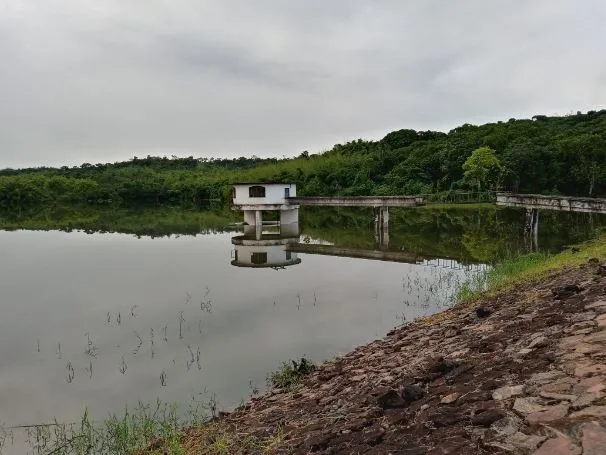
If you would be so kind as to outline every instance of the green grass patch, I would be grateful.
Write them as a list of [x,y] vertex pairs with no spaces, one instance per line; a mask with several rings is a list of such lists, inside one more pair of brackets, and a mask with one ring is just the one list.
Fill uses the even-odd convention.
[[310,360],[303,356],[299,361],[292,360],[288,362],[282,362],[279,369],[269,374],[268,379],[268,384],[274,387],[282,389],[291,389],[297,386],[303,377],[315,370],[315,365]]
[[534,253],[523,255],[517,258],[505,261],[480,274],[472,281],[466,284],[459,290],[458,297],[459,302],[470,300],[486,294],[490,295],[507,290],[521,283],[534,280],[554,271],[569,267],[575,267],[585,263],[592,258],[602,259],[606,258],[606,233],[601,233],[597,238],[571,247],[559,253],[554,254],[544,253]]
[[[177,405],[157,401],[155,405],[140,404],[132,410],[125,410],[123,414],[110,416],[102,421],[93,421],[86,409],[78,423],[63,423],[55,422],[18,429],[26,431],[26,442],[33,454],[74,455],[86,455],[149,454],[185,455],[186,451],[182,444],[182,429],[197,425],[201,425],[209,415],[202,411],[202,406],[190,407],[185,413],[179,412]],[[10,441],[4,441],[6,447],[10,449]],[[0,444],[0,454],[3,449]]]

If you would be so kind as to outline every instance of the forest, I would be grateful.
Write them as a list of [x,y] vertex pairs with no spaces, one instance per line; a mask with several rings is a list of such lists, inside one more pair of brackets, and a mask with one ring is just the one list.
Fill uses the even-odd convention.
[[513,119],[480,125],[464,124],[448,132],[403,130],[394,131],[377,141],[359,139],[335,145],[331,149],[317,153],[302,152],[293,158],[265,159],[254,156],[234,159],[159,157],[134,158],[123,162],[96,164],[85,163],[80,166],[54,168],[0,169],[0,207],[10,210],[15,208],[69,204],[120,205],[124,206],[153,205],[205,206],[211,201],[222,203],[228,200],[230,184],[240,181],[281,181],[297,183],[299,195],[433,195],[464,191],[481,193],[499,190],[526,193],[600,197],[606,197],[606,109],[562,116],[537,115],[529,119]]

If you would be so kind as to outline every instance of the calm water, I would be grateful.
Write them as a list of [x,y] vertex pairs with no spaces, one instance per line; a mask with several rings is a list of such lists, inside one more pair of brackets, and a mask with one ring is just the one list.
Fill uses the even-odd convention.
[[[563,245],[589,238],[606,220],[596,215],[541,212],[538,245],[526,240],[523,233],[523,210],[486,208],[447,210],[413,209],[392,212],[388,244],[377,244],[370,212],[362,210],[310,210],[301,212],[301,235],[263,250],[255,250],[254,262],[270,262],[290,248],[288,260],[300,263],[284,267],[236,267],[231,262],[246,262],[254,255],[231,242],[243,233],[229,224],[235,217],[229,212],[189,212],[170,210],[135,212],[60,212],[0,217],[0,343],[0,427],[77,420],[86,406],[98,418],[141,402],[154,402],[156,398],[183,403],[215,396],[221,408],[230,408],[247,399],[254,387],[263,389],[267,373],[277,368],[281,361],[306,355],[317,362],[344,353],[358,345],[381,336],[401,322],[438,311],[448,305],[458,285],[490,263],[534,249],[558,251]],[[390,262],[312,253],[316,244],[331,245],[359,256],[379,251],[390,253]]]

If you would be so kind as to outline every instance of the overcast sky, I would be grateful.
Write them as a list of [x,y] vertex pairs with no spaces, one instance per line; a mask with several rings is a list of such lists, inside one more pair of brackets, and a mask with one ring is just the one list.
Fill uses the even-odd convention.
[[391,130],[403,128],[448,130],[464,122],[473,123],[598,109],[606,107],[606,5],[605,0],[409,0],[255,0],[0,0],[0,167],[108,162],[146,155],[229,157],[245,155],[279,156],[322,151],[336,143],[357,138],[379,138]]

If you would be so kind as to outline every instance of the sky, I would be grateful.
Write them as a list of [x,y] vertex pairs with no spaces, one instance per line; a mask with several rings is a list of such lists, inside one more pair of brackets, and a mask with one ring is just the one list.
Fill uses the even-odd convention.
[[378,139],[391,131],[403,128],[449,130],[461,124],[577,112],[606,107],[606,3],[602,0],[409,0],[255,0],[0,0],[0,168],[110,162],[149,155],[211,157],[262,156],[294,156],[306,150],[313,154],[355,138]]

